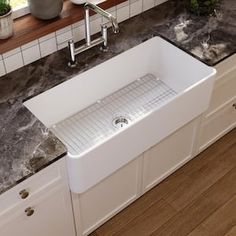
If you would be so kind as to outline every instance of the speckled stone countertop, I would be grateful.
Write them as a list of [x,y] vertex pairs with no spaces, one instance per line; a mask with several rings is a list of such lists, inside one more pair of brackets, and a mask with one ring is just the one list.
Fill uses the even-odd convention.
[[7,190],[66,154],[66,148],[41,122],[24,107],[23,102],[27,99],[45,91],[102,62],[126,50],[139,44],[149,38],[155,35],[161,35],[176,45],[209,65],[214,65],[236,52],[236,0],[223,0],[219,6],[215,17],[199,17],[189,14],[184,8],[182,1],[171,0],[163,4],[124,22],[120,24],[120,34],[114,35],[109,30],[109,52],[103,54],[97,47],[91,50],[77,56],[78,64],[77,68],[67,68],[68,54],[67,48],[0,78],[0,194]]

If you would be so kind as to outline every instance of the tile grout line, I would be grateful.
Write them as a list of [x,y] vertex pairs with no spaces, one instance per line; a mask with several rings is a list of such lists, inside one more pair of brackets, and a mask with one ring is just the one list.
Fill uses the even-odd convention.
[[4,68],[5,74],[4,75],[8,74],[7,73],[5,62],[5,61],[2,57],[2,60]]
[[37,43],[39,43],[37,45],[39,48],[40,60],[42,57],[41,47],[40,44],[39,39],[37,39]]
[[[24,60],[22,46],[24,45],[20,46],[20,51],[23,64],[23,67],[25,65],[25,61]],[[21,68],[21,67],[20,66],[20,68]]]

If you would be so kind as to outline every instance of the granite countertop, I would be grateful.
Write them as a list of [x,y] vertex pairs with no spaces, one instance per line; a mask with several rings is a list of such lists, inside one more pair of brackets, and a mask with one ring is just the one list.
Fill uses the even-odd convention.
[[236,49],[236,0],[222,0],[218,7],[215,17],[200,17],[189,14],[184,8],[182,0],[171,0],[165,3],[126,21],[120,24],[120,34],[114,35],[109,29],[109,52],[105,53],[100,52],[98,48],[94,48],[77,56],[78,66],[72,69],[67,67],[67,63],[69,57],[67,49],[62,50],[0,78],[0,190],[0,194],[4,192],[38,171],[65,155],[67,151],[65,146],[56,138],[52,132],[48,129],[29,111],[24,107],[23,102],[28,99],[39,94],[108,59],[126,50],[139,44],[149,38],[156,35],[160,35],[176,45],[199,59],[209,65],[215,65],[227,57],[235,53]]

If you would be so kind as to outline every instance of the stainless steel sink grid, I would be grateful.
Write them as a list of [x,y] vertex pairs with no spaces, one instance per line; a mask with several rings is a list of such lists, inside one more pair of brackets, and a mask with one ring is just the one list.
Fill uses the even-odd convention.
[[[107,139],[122,129],[117,128],[125,125],[127,127],[135,121],[144,117],[164,103],[168,101],[177,94],[174,90],[169,87],[162,81],[151,74],[147,74],[110,95],[95,103],[74,115],[54,125],[51,129],[63,143],[67,144],[68,151],[73,155],[78,155],[97,144]],[[123,116],[118,116],[115,114],[128,114]],[[115,120],[116,128],[114,124],[114,119],[115,117],[120,119]]]

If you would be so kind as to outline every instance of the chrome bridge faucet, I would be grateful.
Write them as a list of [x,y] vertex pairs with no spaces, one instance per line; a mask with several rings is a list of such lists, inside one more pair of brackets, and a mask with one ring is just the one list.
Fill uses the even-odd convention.
[[68,45],[70,53],[70,62],[67,64],[71,67],[75,67],[76,65],[76,61],[75,56],[80,53],[100,44],[102,45],[101,49],[104,51],[108,51],[108,45],[107,47],[108,42],[107,37],[107,27],[105,24],[101,25],[101,33],[102,35],[98,38],[92,41],[91,40],[90,29],[89,14],[89,10],[91,10],[99,14],[107,19],[112,24],[113,32],[118,34],[119,30],[118,24],[116,18],[106,11],[94,4],[90,3],[85,3],[84,7],[85,11],[85,44],[75,49],[75,45],[73,40],[68,40]]

